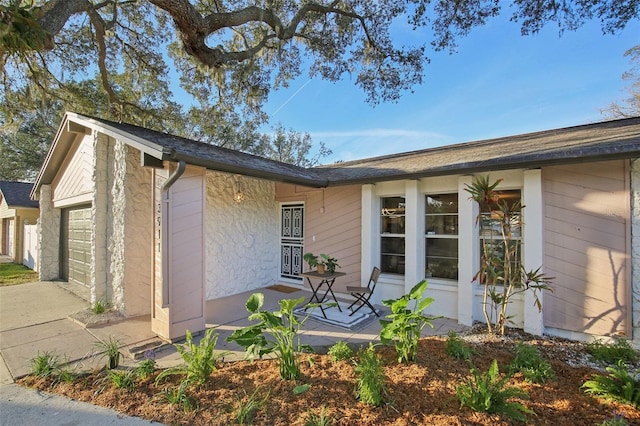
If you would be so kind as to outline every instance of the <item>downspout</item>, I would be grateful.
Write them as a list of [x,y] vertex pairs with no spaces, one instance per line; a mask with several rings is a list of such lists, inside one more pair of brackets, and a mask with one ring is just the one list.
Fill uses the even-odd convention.
[[168,245],[169,235],[169,197],[169,189],[181,176],[184,172],[186,168],[186,164],[184,160],[180,160],[176,169],[169,177],[166,182],[162,185],[161,189],[163,200],[163,207],[162,246],[162,269],[163,273],[162,284],[162,307],[165,308],[169,306],[169,287],[168,279],[170,270],[169,265],[169,249]]

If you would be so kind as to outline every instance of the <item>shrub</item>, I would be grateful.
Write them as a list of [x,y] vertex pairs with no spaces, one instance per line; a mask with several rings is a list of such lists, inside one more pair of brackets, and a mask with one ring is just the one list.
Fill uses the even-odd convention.
[[[285,299],[279,301],[280,311],[270,312],[261,310],[264,303],[264,295],[260,293],[253,293],[246,302],[246,309],[250,314],[248,318],[251,321],[257,320],[259,323],[236,330],[226,339],[235,342],[246,349],[245,358],[252,359],[273,353],[277,355],[279,362],[280,376],[285,380],[295,380],[299,378],[300,372],[298,353],[302,351],[312,351],[311,346],[301,344],[299,334],[300,329],[308,317],[300,320],[293,314],[296,306],[304,302],[304,297],[296,299]],[[271,336],[273,340],[269,340],[265,335]]]
[[507,375],[502,377],[499,372],[497,361],[494,359],[489,369],[486,373],[480,374],[474,366],[471,370],[473,377],[467,380],[467,384],[462,384],[456,387],[456,392],[462,406],[467,406],[475,411],[502,414],[519,421],[526,421],[526,414],[534,413],[521,403],[511,400],[514,398],[528,398],[527,392],[516,387],[507,386],[510,376]]
[[588,350],[594,360],[608,364],[615,364],[620,361],[633,363],[637,361],[638,357],[637,353],[626,339],[620,338],[612,343],[605,343],[601,340],[597,339],[594,340],[587,345]]
[[94,303],[92,307],[92,310],[94,314],[101,314],[105,312],[110,306],[107,302],[102,299],[97,299]]
[[123,355],[119,350],[121,343],[118,339],[111,335],[109,335],[107,341],[99,341],[95,343],[96,347],[103,352],[103,358],[107,358],[106,369],[113,369],[118,367],[121,359],[125,359]]
[[385,379],[382,360],[375,351],[375,347],[370,343],[368,349],[361,349],[358,354],[357,360],[355,364],[355,372],[357,377],[356,382],[357,386],[356,393],[358,399],[364,403],[376,406],[380,406],[383,401],[383,394],[386,390]]
[[619,361],[617,365],[612,367],[606,367],[607,375],[603,375],[597,374],[592,376],[592,379],[585,382],[582,386],[586,394],[597,395],[607,400],[616,401],[630,404],[636,407],[640,407],[640,382],[635,379],[640,371],[636,371],[632,374],[630,374],[626,365],[623,361]]
[[38,377],[45,378],[50,376],[58,368],[59,362],[59,357],[53,353],[45,351],[41,354],[38,350],[38,353],[36,357],[32,358],[30,362],[31,366],[31,373]]
[[249,397],[248,395],[237,403],[235,409],[235,419],[237,424],[243,425],[248,424],[252,424],[255,413],[263,406],[269,395],[267,394],[263,399],[258,399],[258,389],[256,389]]
[[145,379],[150,376],[154,373],[156,366],[156,362],[152,359],[148,358],[139,362],[135,369],[134,369],[136,376],[142,379]]
[[511,372],[521,372],[526,380],[533,383],[542,383],[555,377],[553,369],[550,363],[544,359],[536,347],[520,342],[516,348],[515,357],[510,366]]
[[448,336],[446,342],[446,353],[450,356],[457,359],[469,361],[474,353],[473,349],[465,344],[463,340],[458,337],[456,333],[453,330],[448,333]]
[[342,361],[350,360],[353,356],[353,351],[346,341],[337,341],[334,345],[330,347],[327,353],[331,358],[333,362]]
[[181,407],[183,411],[187,412],[194,411],[198,408],[198,404],[196,400],[189,396],[187,392],[187,388],[189,385],[189,381],[183,380],[180,385],[174,388],[165,388],[162,393],[162,397],[170,404],[173,406],[177,406]]
[[[380,337],[383,344],[394,344],[398,357],[398,362],[411,362],[416,360],[418,342],[423,328],[427,325],[433,328],[431,321],[437,317],[424,316],[423,311],[433,302],[433,298],[424,298],[423,295],[427,287],[427,281],[423,280],[411,289],[409,293],[404,295],[398,299],[382,301],[382,303],[391,308],[391,313],[379,321],[382,326]],[[410,301],[415,301],[413,309],[408,308]]]
[[160,373],[156,379],[156,384],[168,375],[181,374],[185,375],[184,381],[198,385],[205,383],[209,377],[217,368],[218,363],[226,354],[226,352],[216,353],[215,348],[218,337],[217,333],[214,334],[215,329],[212,328],[207,330],[198,345],[194,343],[192,333],[187,329],[184,344],[175,344],[176,349],[184,361],[183,365],[170,368]]
[[309,411],[305,420],[304,426],[333,426],[333,420],[328,413],[328,410],[324,406],[320,408],[319,413],[313,411]]

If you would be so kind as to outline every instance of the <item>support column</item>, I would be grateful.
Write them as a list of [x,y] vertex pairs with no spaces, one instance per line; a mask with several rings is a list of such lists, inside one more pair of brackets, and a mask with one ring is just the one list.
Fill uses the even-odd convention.
[[636,347],[640,347],[640,159],[635,159],[631,161],[630,174],[631,212],[630,210],[631,230],[631,251],[630,255],[631,279],[631,289],[632,295],[631,299],[632,321],[632,341]]
[[473,279],[479,267],[479,245],[478,232],[476,224],[476,220],[478,213],[478,208],[477,203],[469,199],[470,194],[465,191],[466,185],[470,185],[473,180],[473,176],[462,176],[458,179],[459,229],[459,268],[458,291],[458,322],[463,325],[469,326],[473,325],[475,306],[475,297],[474,295],[476,286]]
[[40,216],[38,220],[38,244],[39,280],[44,281],[56,280],[60,278],[60,253],[59,249],[60,239],[60,210],[53,207],[51,185],[42,185],[40,189],[39,199],[40,207]]
[[93,141],[94,147],[92,185],[93,183],[92,200],[92,216],[91,273],[90,288],[92,305],[99,300],[104,300],[111,303],[111,292],[108,288],[108,270],[107,233],[109,216],[108,205],[108,137],[94,130]]
[[[538,269],[543,263],[543,218],[542,173],[540,169],[526,170],[523,177],[523,205],[527,207],[523,209],[524,224],[522,237],[524,242],[523,255],[523,264],[526,271]],[[532,291],[526,291],[524,295],[524,304],[523,308],[524,318],[524,331],[534,335],[543,335],[544,329],[543,312],[538,309],[535,303],[535,299]],[[542,303],[543,297],[543,292],[539,290],[538,297]]]
[[377,216],[373,213],[377,214],[377,200],[374,189],[375,188],[373,184],[362,185],[361,210],[362,217],[361,228],[361,276],[362,286],[366,285],[373,267],[378,265],[379,247],[379,238],[374,238],[377,232],[376,223],[377,225]]
[[409,292],[414,285],[421,281],[424,277],[425,240],[424,238],[425,232],[424,227],[425,201],[420,198],[419,189],[419,181],[415,180],[408,180],[405,186],[405,250],[405,294]]

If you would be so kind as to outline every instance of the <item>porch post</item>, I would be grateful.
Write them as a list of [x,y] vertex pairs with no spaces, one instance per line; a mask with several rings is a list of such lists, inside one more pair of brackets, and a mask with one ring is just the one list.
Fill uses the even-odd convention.
[[405,293],[409,293],[412,287],[424,278],[424,260],[425,242],[424,217],[425,205],[424,201],[420,202],[419,189],[419,181],[415,180],[408,180],[405,185],[405,248]]
[[[527,271],[538,269],[543,263],[543,208],[542,185],[542,174],[540,169],[525,170],[523,182],[523,205],[526,206],[523,211],[524,223],[522,236],[524,241],[523,256],[523,265]],[[530,290],[524,293],[524,304],[523,308],[524,318],[524,331],[534,335],[543,335],[544,329],[543,312],[538,310],[534,302],[535,298]],[[540,291],[538,297],[542,302],[543,295]]]
[[459,230],[459,267],[458,290],[458,322],[463,325],[469,326],[473,325],[475,306],[475,291],[476,287],[473,278],[479,267],[479,242],[477,233],[476,220],[478,212],[478,206],[474,201],[469,199],[470,194],[465,191],[467,183],[469,186],[473,180],[473,176],[461,176],[458,180]]
[[378,251],[376,248],[376,240],[379,245],[379,239],[374,238],[376,230],[376,223],[374,213],[376,213],[376,198],[374,195],[374,185],[370,184],[362,185],[361,210],[362,217],[361,228],[361,276],[362,286],[366,285],[373,267],[379,266],[375,256]]

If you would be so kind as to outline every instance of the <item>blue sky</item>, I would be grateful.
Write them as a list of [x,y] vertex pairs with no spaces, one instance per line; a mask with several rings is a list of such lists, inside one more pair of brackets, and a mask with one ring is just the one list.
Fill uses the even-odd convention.
[[[623,52],[640,43],[640,22],[634,21],[624,31],[616,35],[603,35],[598,22],[590,22],[575,32],[565,32],[560,38],[555,24],[548,25],[539,35],[521,36],[519,26],[502,17],[483,27],[474,29],[470,35],[459,40],[457,53],[431,52],[424,82],[411,93],[405,93],[399,102],[371,106],[365,103],[365,94],[347,79],[336,84],[303,76],[290,84],[290,88],[272,94],[265,111],[272,116],[272,124],[280,122],[287,128],[310,133],[316,143],[324,142],[334,153],[322,163],[331,163],[464,142],[590,123],[604,120],[600,110],[625,97],[628,84],[620,76],[632,66]],[[420,36],[408,32],[399,36],[410,38]]]

